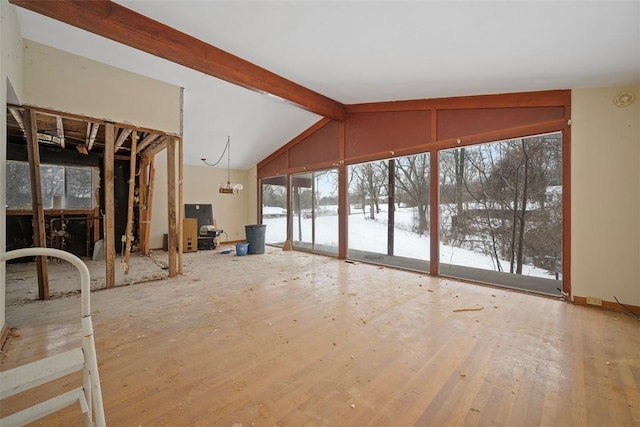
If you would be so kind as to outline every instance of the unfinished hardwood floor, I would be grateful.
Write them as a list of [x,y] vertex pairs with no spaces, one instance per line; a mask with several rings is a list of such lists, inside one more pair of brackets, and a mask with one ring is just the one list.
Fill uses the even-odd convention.
[[[330,258],[268,248],[266,254],[241,257],[203,252],[185,254],[184,277],[92,293],[92,311],[107,423],[112,426],[329,426],[492,425],[517,426],[636,426],[640,425],[640,323],[629,316],[545,298],[362,264],[354,265]],[[2,357],[2,370],[78,345],[80,329],[78,296],[8,307],[8,324],[19,327]],[[71,407],[34,425],[82,425],[79,408]],[[30,396],[23,394],[4,401],[1,411],[4,416],[22,408]],[[73,388],[75,377],[35,391],[41,394]],[[478,311],[453,311],[472,308]]]

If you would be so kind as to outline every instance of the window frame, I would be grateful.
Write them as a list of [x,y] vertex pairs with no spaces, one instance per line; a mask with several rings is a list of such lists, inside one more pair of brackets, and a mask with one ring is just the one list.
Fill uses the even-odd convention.
[[[51,195],[51,203],[43,204],[43,210],[84,211],[92,211],[99,205],[95,196],[100,186],[99,172],[99,168],[95,166],[73,165],[67,164],[45,163],[41,163],[40,167],[41,182],[44,178],[43,169],[52,167],[57,168],[62,168],[63,172],[62,193],[62,205],[58,208],[53,201],[53,195]],[[87,169],[90,173],[91,187],[90,202],[90,206],[70,207],[67,206],[68,184],[68,169]],[[33,211],[32,202],[30,177],[28,174],[29,167],[29,162],[20,160],[7,160],[7,167],[11,164],[19,165],[26,168],[27,172],[28,192],[24,193],[28,196],[28,202],[17,206],[9,206],[7,199],[6,210],[8,213],[29,211]],[[13,182],[8,176],[5,185],[6,194],[17,191],[8,186]]]

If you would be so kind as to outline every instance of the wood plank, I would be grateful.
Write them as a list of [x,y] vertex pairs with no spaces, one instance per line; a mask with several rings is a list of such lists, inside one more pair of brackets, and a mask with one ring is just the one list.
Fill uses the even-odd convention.
[[143,139],[137,146],[137,152],[141,152],[148,146],[158,138],[162,135],[155,133],[148,133]]
[[87,2],[22,0],[10,0],[13,4],[96,34],[209,75],[263,94],[268,94],[314,113],[338,120],[344,119],[344,106],[336,101],[315,92],[256,65],[182,32],[151,19],[114,2],[104,0]]
[[[431,200],[429,201],[430,211],[430,228],[429,232],[430,236],[430,260],[429,269],[430,275],[439,275],[440,246],[439,229],[440,231],[439,201],[440,181],[439,172],[440,168],[439,161],[439,151],[433,150],[429,152],[430,156],[429,186]],[[432,110],[430,115],[431,125],[430,129],[431,133],[431,141],[437,141],[437,110]],[[435,263],[430,261],[435,259]]]
[[138,229],[139,249],[141,253],[145,253],[144,241],[146,240],[144,235],[145,227],[144,225],[146,220],[147,210],[146,204],[147,200],[148,178],[148,158],[142,157],[138,165],[137,174],[139,178],[139,182],[138,186],[139,190],[139,214]]
[[[40,166],[40,160],[39,147],[37,135],[37,119],[35,111],[26,108],[23,112],[23,122],[27,131],[25,134],[27,141],[32,202],[32,207],[34,243],[34,247],[46,247],[46,237],[42,196]],[[47,257],[40,255],[37,260],[38,291],[40,300],[45,300],[49,299],[49,285],[47,269]]]
[[23,132],[26,132],[25,127],[20,110],[20,109],[14,106],[8,106],[8,108],[10,112],[18,124],[20,128]]
[[571,95],[571,90],[552,90],[548,91],[525,92],[505,94],[468,96],[457,97],[382,102],[359,104],[353,104],[345,106],[346,113],[406,111],[432,110],[443,109],[447,110],[456,109],[497,108],[563,106],[570,105]]
[[293,147],[307,138],[331,122],[331,120],[326,118],[320,120],[309,128],[304,131],[287,143],[271,154],[266,158],[259,162],[257,166],[259,176],[260,178],[260,170],[266,165],[273,160],[281,155],[282,153],[287,152]]
[[[94,209],[43,209],[45,216],[76,215],[90,215],[94,214]],[[11,210],[7,210],[6,213],[7,216],[32,215],[33,211],[30,209],[26,210],[22,209],[13,209]]]
[[572,296],[572,286],[571,263],[572,258],[571,251],[572,244],[571,221],[571,193],[572,195],[571,164],[572,147],[571,140],[571,103],[565,107],[565,124],[562,130],[562,234],[562,286],[564,294]]
[[152,143],[147,146],[144,150],[138,150],[138,154],[141,156],[146,157],[154,156],[163,150],[167,147],[167,140],[173,136],[165,135],[161,138],[157,139]]
[[[38,115],[45,116],[49,116],[54,118],[57,116],[61,116],[62,118],[81,122],[89,122],[93,124],[104,125],[106,121],[97,118],[71,113],[35,106],[26,105],[22,106],[8,104],[8,107],[18,108],[18,112],[24,108],[28,108],[34,110]],[[156,133],[175,136],[180,136],[173,133],[168,133],[157,130],[139,126],[135,126],[135,129],[140,133]],[[117,123],[113,122],[116,127],[121,128],[132,128],[130,124],[126,123]]]
[[56,116],[56,124],[57,136],[59,140],[60,147],[63,149],[65,148],[64,126],[63,124],[62,117],[60,116]]
[[126,128],[121,130],[116,141],[115,147],[115,151],[118,151],[122,146],[131,133],[132,133],[133,129]]
[[175,138],[169,136],[167,144],[167,165],[168,203],[168,265],[169,277],[175,277],[177,273],[176,266],[176,208],[176,169]]
[[105,177],[104,199],[105,203],[104,232],[106,266],[106,288],[113,288],[115,285],[115,265],[116,251],[115,247],[116,243],[115,228],[115,205],[114,166],[115,144],[115,124],[108,122],[105,125],[104,173]]
[[[340,123],[340,139],[339,143],[340,151],[340,161],[338,167],[338,212],[344,213],[338,216],[338,257],[341,259],[348,259],[348,223],[349,201],[348,169],[344,162],[344,158],[346,150],[346,122]],[[291,206],[289,203],[287,206]]]
[[388,187],[387,195],[388,199],[387,208],[388,212],[387,227],[387,256],[394,256],[395,230],[395,209],[396,203],[395,199],[396,175],[395,159],[388,159]]
[[88,123],[88,127],[90,126],[91,129],[87,137],[86,147],[88,151],[91,151],[95,142],[98,130],[100,125],[97,123]]
[[145,226],[145,240],[146,238],[145,247],[146,250],[145,255],[150,255],[150,230],[152,218],[153,208],[153,197],[155,181],[155,176],[154,157],[152,156],[149,163],[149,179],[147,197],[147,216]]
[[129,271],[130,258],[132,242],[133,226],[133,211],[136,174],[136,148],[138,136],[136,131],[132,131],[132,135],[130,163],[130,169],[128,201],[127,218],[125,237],[125,262],[124,273],[128,275]]
[[93,242],[94,244],[100,240],[101,225],[102,223],[100,213],[100,206],[98,205],[97,204],[92,213],[93,219]]
[[[624,301],[620,301],[625,305],[623,306],[617,302],[613,301],[602,300],[602,308],[604,309],[617,311],[622,312],[627,312],[629,311],[636,314],[636,315],[640,315],[640,306],[624,303]],[[594,307],[587,304],[587,298],[580,296],[573,296],[574,303],[578,305]]]
[[[397,426],[430,425],[562,426],[605,425],[635,426],[640,418],[640,379],[638,375],[640,339],[637,320],[621,313],[579,306],[554,299],[364,264],[352,265],[338,259],[268,247],[265,256],[235,257],[204,251],[186,254],[185,276],[91,295],[94,318],[105,408],[110,425],[144,425],[163,426],[208,425],[278,425]],[[51,346],[69,345],[69,326],[77,322],[77,298],[60,298],[45,304],[7,306],[7,321],[22,328],[10,341],[2,369],[9,369],[41,352],[52,352]],[[79,425],[83,421],[76,407],[42,420],[42,425]],[[0,408],[3,417],[15,411],[28,396],[11,396]],[[454,313],[453,308],[483,306],[483,311]],[[44,392],[64,388],[62,383],[51,383]],[[225,273],[221,281],[212,272]]]

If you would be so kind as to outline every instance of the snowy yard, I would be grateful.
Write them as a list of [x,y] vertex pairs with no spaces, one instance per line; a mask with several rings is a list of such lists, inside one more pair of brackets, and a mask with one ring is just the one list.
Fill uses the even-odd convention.
[[[352,209],[348,224],[348,244],[350,249],[383,254],[387,254],[387,214],[385,205],[381,205],[382,212],[376,215],[376,220],[370,220],[363,214],[361,209]],[[411,225],[414,220],[414,208],[397,208],[395,212],[394,255],[409,258],[423,260],[429,260],[430,236],[421,236],[411,231]],[[440,244],[440,263],[446,265],[456,265],[481,269],[496,271],[495,263],[490,256],[467,249]],[[337,247],[338,243],[338,223],[337,208],[323,206],[323,215],[316,216],[316,233],[315,244]],[[266,243],[280,243],[286,240],[286,216],[275,218],[263,218],[266,225]],[[299,224],[297,215],[293,220],[293,231],[294,241],[312,242],[312,219],[303,215]],[[523,269],[523,275],[554,279],[554,276],[545,270],[531,265],[525,265]],[[502,270],[509,272],[509,262],[501,259]],[[301,229],[302,239],[299,238],[299,225]],[[269,208],[272,213],[273,208]]]

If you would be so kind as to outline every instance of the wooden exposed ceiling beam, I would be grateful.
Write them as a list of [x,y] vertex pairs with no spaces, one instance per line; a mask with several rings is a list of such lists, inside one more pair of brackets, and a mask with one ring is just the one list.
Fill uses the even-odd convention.
[[100,125],[97,123],[87,123],[87,136],[86,147],[88,151],[91,151],[95,142],[95,141],[97,134]]
[[117,152],[124,143],[131,133],[133,129],[124,128],[126,129],[122,129],[117,139],[115,146],[115,152]]
[[76,147],[79,152],[85,155],[87,155],[89,151],[93,148],[99,127],[99,124],[90,122],[87,122],[87,127],[85,143],[77,145]]
[[137,153],[141,152],[159,137],[160,137],[160,134],[148,133],[143,139],[137,146]]
[[83,1],[61,0],[57,1],[43,0],[9,0],[13,4],[143,51],[243,87],[265,94],[269,94],[312,112],[336,120],[343,120],[345,116],[344,105],[298,84],[209,44],[108,0]]
[[157,139],[143,150],[137,150],[138,155],[142,158],[147,157],[151,158],[167,147],[167,142],[170,137],[166,135],[161,138]]
[[25,128],[21,114],[20,110],[16,107],[12,106],[8,106],[8,108],[14,118],[18,124],[23,133],[25,133]]
[[56,116],[56,120],[57,138],[58,136],[60,146],[64,149],[65,148],[64,129],[62,118],[61,116]]

